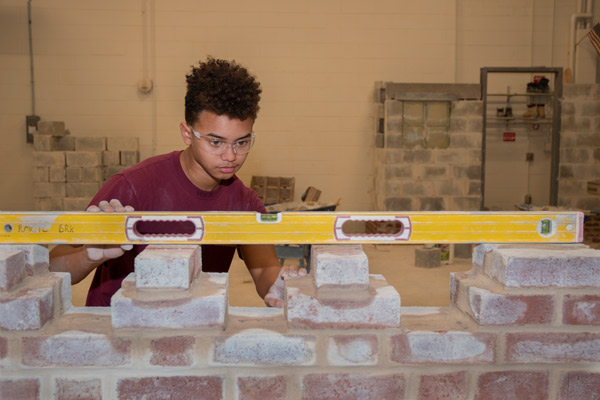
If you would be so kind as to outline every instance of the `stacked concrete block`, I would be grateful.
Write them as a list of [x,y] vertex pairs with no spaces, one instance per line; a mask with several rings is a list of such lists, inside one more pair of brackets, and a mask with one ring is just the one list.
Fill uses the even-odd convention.
[[297,328],[316,328],[323,327],[346,328],[360,328],[369,327],[373,328],[398,327],[400,323],[400,297],[396,290],[380,275],[370,275],[368,269],[368,260],[360,245],[317,245],[312,247],[311,258],[312,275],[286,281],[285,308],[289,327]]
[[135,259],[135,271],[124,280],[121,289],[111,298],[112,316],[112,326],[118,328],[223,328],[225,324],[225,316],[227,309],[227,274],[201,273],[200,246],[177,246],[167,248],[163,246],[149,246]]
[[39,211],[80,211],[85,210],[90,201],[106,180],[116,173],[139,162],[139,138],[85,137],[72,136],[64,128],[64,122],[39,122],[38,127],[38,133],[34,135],[34,193],[35,209]]
[[[460,91],[473,92],[473,85],[409,85],[412,92],[405,92],[401,84],[379,83],[377,89],[382,117],[377,127],[376,137],[381,143],[383,136],[383,145],[376,146],[375,158],[375,198],[376,208],[383,211],[407,210],[412,211],[479,210],[481,205],[482,159],[482,102]],[[421,142],[410,139],[421,132],[404,132],[405,119],[415,119],[406,108],[425,103],[437,105],[441,100],[449,104],[449,124],[447,134],[436,133],[436,137],[425,138]]]
[[0,246],[0,330],[17,331],[25,331],[39,329],[45,326],[51,319],[59,316],[70,307],[70,274],[48,274],[48,251],[42,251],[42,246]]
[[600,127],[600,84],[569,84],[564,86],[562,103],[560,153],[558,196],[558,206],[586,210],[600,209],[600,195],[587,192],[587,183],[598,178],[600,174],[600,137],[597,132]]

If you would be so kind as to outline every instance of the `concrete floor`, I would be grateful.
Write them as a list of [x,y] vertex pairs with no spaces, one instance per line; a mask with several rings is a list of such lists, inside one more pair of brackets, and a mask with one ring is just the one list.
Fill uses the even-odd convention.
[[[434,306],[443,307],[449,305],[449,276],[451,272],[458,272],[471,270],[471,259],[455,258],[452,263],[435,268],[419,268],[414,265],[415,249],[422,246],[416,245],[396,244],[398,245],[363,245],[363,248],[369,259],[370,273],[383,275],[400,293],[402,306]],[[239,258],[234,257],[229,276],[229,301],[231,306],[256,307],[265,307],[264,302],[256,293],[253,282],[243,262]],[[85,280],[72,287],[72,301],[75,306],[83,306],[92,275],[91,273]],[[295,260],[289,260],[292,265]]]

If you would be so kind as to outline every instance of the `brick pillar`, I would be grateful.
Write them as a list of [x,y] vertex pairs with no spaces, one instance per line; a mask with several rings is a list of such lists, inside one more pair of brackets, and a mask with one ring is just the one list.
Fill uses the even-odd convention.
[[202,328],[215,327],[224,328],[228,301],[227,274],[211,273],[201,273],[200,246],[149,246],[135,258],[135,273],[130,274],[123,282],[121,289],[111,298],[112,316],[112,325],[116,328]]
[[48,251],[44,246],[30,245],[21,246],[0,246],[0,329],[17,331],[41,329],[53,318],[59,316],[70,307],[70,275],[63,273],[48,273]]
[[311,260],[312,273],[308,276],[290,280],[286,280],[285,309],[289,326],[297,328],[312,328],[329,327],[345,329],[350,328],[375,328],[398,327],[400,323],[400,297],[397,291],[387,283],[382,275],[368,275],[368,260],[360,245],[318,245],[312,247]]

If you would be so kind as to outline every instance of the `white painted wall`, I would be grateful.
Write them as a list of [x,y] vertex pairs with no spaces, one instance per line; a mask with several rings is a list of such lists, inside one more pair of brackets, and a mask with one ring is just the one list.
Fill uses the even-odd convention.
[[[569,14],[576,10],[575,0],[308,0],[304,1],[258,0],[251,1],[157,0],[123,1],[31,0],[35,78],[35,113],[45,120],[62,120],[74,136],[140,136],[142,158],[183,147],[177,126],[183,118],[184,76],[192,65],[207,55],[235,59],[249,68],[262,82],[264,94],[256,129],[259,139],[239,177],[249,184],[252,175],[296,176],[296,198],[310,185],[321,189],[324,202],[342,198],[341,210],[369,210],[373,208],[371,197],[372,182],[371,153],[374,120],[373,91],[375,81],[459,83],[478,82],[481,66],[525,66],[538,65],[567,66],[566,42]],[[25,144],[25,116],[32,113],[26,0],[0,0],[0,185],[0,210],[32,210],[32,144]],[[135,85],[146,75],[154,81],[155,88],[150,95],[139,94]]]

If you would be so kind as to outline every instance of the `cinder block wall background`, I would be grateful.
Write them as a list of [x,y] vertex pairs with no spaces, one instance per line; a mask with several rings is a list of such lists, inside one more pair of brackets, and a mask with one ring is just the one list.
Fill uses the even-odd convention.
[[[311,0],[302,2],[277,2],[269,0],[212,2],[177,0],[74,2],[67,0],[32,1],[33,60],[35,87],[35,112],[32,107],[27,8],[27,1],[7,0],[0,4],[0,125],[3,143],[0,147],[0,210],[34,209],[33,146],[25,142],[25,116],[34,112],[46,121],[64,121],[73,135],[95,137],[140,137],[140,158],[183,148],[176,125],[183,119],[184,76],[191,66],[208,55],[239,60],[258,76],[264,87],[262,109],[256,127],[258,141],[239,177],[249,184],[251,176],[295,176],[297,197],[310,185],[323,190],[321,201],[343,200],[339,209],[372,210],[373,178],[373,85],[375,81],[446,83],[477,83],[481,66],[568,66],[569,16],[577,11],[576,0],[511,0],[498,3],[486,0],[370,1]],[[139,92],[136,85],[143,77],[153,80],[154,88],[149,94]],[[588,52],[586,40],[579,48]]]

